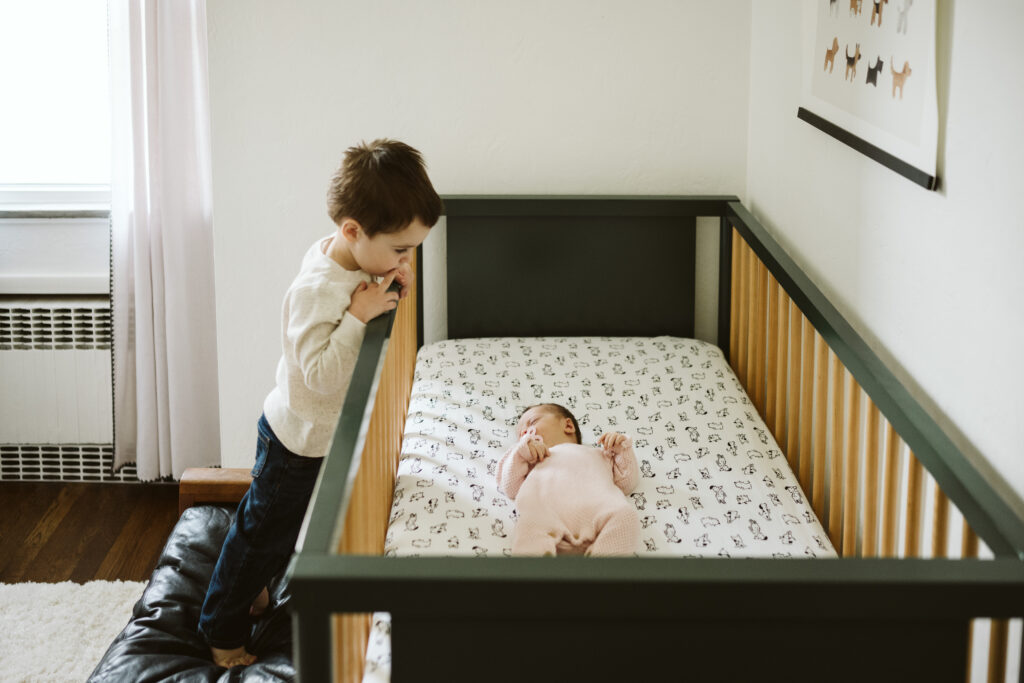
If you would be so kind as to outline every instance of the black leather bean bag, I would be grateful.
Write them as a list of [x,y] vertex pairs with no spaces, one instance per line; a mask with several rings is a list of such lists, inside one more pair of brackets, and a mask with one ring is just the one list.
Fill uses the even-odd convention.
[[281,577],[277,577],[270,585],[270,606],[260,619],[254,621],[249,649],[259,660],[251,666],[226,669],[213,664],[206,644],[196,632],[205,593],[223,542],[233,518],[233,508],[208,505],[187,508],[170,535],[143,595],[134,607],[132,619],[113,642],[91,675],[89,681],[141,682],[146,681],[289,681],[296,677],[292,661],[291,627],[287,594]]

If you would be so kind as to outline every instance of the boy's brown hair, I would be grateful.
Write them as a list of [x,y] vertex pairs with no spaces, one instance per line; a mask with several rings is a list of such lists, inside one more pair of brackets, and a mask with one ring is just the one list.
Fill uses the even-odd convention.
[[339,226],[345,217],[358,222],[367,236],[400,231],[417,218],[428,227],[433,227],[443,210],[442,203],[427,175],[424,162],[419,152],[405,143],[388,139],[378,139],[368,144],[364,142],[348,149],[340,167],[331,180],[327,196],[328,212],[332,220]]

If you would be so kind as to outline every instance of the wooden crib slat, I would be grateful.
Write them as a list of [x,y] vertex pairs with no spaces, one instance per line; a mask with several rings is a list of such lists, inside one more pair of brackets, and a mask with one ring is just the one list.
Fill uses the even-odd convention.
[[939,558],[944,558],[948,556],[948,526],[950,502],[937,483],[934,483],[934,497],[932,547],[932,557]]
[[923,467],[910,450],[908,456],[909,461],[907,494],[905,511],[906,527],[904,555],[908,557],[920,557],[921,517],[921,483],[923,475]]
[[991,624],[989,646],[988,672],[987,679],[989,683],[1004,683],[1006,675],[1008,637],[1009,620],[1001,619],[992,619]]
[[757,347],[756,342],[758,270],[761,265],[759,260],[748,245],[747,289],[747,303],[748,337],[746,371],[744,383],[750,397],[756,404],[755,380]]
[[745,242],[741,239],[737,244],[740,254],[740,263],[738,289],[740,293],[738,330],[739,338],[736,372],[742,384],[747,387],[747,357],[749,342],[748,333],[749,329],[748,270],[751,252],[747,247]]
[[795,473],[798,469],[799,405],[801,342],[801,332],[803,316],[798,307],[791,301],[790,306],[790,346],[788,386],[789,392],[787,410],[786,443],[786,454],[791,468]]
[[856,553],[857,529],[858,476],[860,449],[859,435],[860,421],[860,388],[856,381],[844,368],[846,388],[847,427],[845,439],[844,472],[844,495],[842,557],[853,557]]
[[816,331],[814,337],[815,359],[815,393],[816,399],[814,409],[813,471],[812,504],[814,511],[819,520],[824,520],[826,443],[828,361],[828,348],[821,336]]
[[778,353],[779,358],[775,378],[776,413],[774,424],[770,424],[776,441],[780,446],[785,442],[786,436],[785,430],[787,409],[786,400],[786,380],[788,364],[788,350],[790,311],[790,299],[786,292],[780,288],[779,302]]
[[802,356],[800,399],[799,455],[800,461],[800,470],[798,478],[803,489],[808,495],[811,490],[811,468],[812,462],[811,441],[813,422],[814,338],[814,329],[812,323],[802,316],[802,338],[801,342]]
[[877,407],[869,399],[867,409],[866,421],[865,466],[865,488],[864,521],[862,557],[874,557],[877,553],[879,505],[878,465],[879,455],[878,446],[880,413]]
[[366,646],[372,624],[370,615],[358,614],[346,614],[333,616],[335,636],[334,665],[335,679],[344,683],[356,683],[362,679],[363,673]]
[[[978,538],[965,519],[963,525],[961,556],[963,558],[977,558],[979,549]],[[967,659],[967,674],[966,679],[969,683],[971,678],[972,665],[972,661],[975,655],[975,642],[974,632],[978,625],[983,620],[973,620],[968,627]]]
[[885,430],[884,471],[884,484],[882,522],[881,553],[882,557],[895,557],[897,541],[899,519],[898,512],[899,450],[900,438],[888,421]]
[[755,305],[753,357],[753,381],[755,405],[760,415],[765,415],[765,393],[766,381],[765,376],[766,354],[766,326],[768,282],[768,269],[755,257],[756,269],[756,290],[754,300]]
[[843,461],[843,386],[845,373],[840,359],[830,349],[831,366],[830,395],[831,417],[831,460],[829,489],[830,495],[828,522],[828,533],[833,546],[837,549],[841,547],[842,531],[842,483]]
[[780,286],[776,279],[769,274],[768,297],[767,309],[766,368],[765,374],[766,379],[765,422],[770,430],[775,423],[778,404],[777,380],[776,376],[779,363],[779,294]]
[[740,336],[739,331],[739,313],[740,289],[738,285],[740,268],[739,256],[740,252],[739,244],[743,241],[737,230],[733,227],[732,233],[730,300],[730,320],[729,357],[731,366],[738,376],[738,345]]

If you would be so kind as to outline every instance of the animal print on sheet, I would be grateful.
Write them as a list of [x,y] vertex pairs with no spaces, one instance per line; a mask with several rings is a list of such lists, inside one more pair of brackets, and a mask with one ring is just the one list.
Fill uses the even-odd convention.
[[498,460],[515,439],[515,422],[526,407],[543,401],[564,404],[578,417],[584,442],[593,444],[603,431],[619,431],[632,437],[641,470],[641,481],[630,497],[641,517],[643,546],[639,556],[801,557],[834,556],[834,551],[779,449],[717,347],[700,341],[670,337],[642,338],[593,338],[472,339],[443,341],[424,347],[419,353],[385,550],[388,555],[509,555],[516,516],[514,504],[497,490],[494,475]]

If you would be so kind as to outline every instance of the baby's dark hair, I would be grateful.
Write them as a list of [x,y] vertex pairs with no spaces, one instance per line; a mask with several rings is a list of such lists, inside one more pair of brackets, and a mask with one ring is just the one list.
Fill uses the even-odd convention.
[[340,167],[331,180],[327,195],[328,213],[337,226],[347,217],[358,222],[367,236],[400,231],[417,218],[429,228],[436,224],[443,210],[442,202],[429,180],[421,154],[409,145],[395,140],[380,139],[365,143],[348,148]]
[[520,416],[521,421],[522,415],[532,408],[541,407],[555,413],[561,417],[570,419],[574,427],[576,443],[581,445],[582,441],[582,437],[578,421],[571,411],[559,404],[553,403],[543,403],[527,407]]

